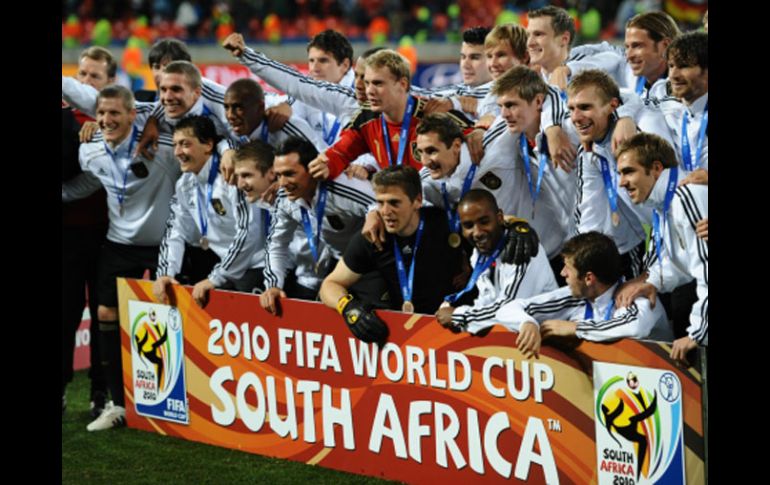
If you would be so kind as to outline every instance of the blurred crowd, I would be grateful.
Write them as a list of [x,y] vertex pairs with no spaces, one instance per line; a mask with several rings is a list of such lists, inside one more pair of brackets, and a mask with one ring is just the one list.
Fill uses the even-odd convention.
[[242,32],[249,41],[278,42],[304,42],[326,29],[337,30],[351,40],[378,43],[410,36],[418,43],[430,40],[460,41],[460,31],[478,25],[494,25],[513,22],[525,23],[527,10],[550,4],[567,9],[575,20],[580,41],[623,39],[625,22],[635,14],[651,10],[665,10],[686,30],[696,25],[709,5],[706,0],[544,0],[203,0],[62,0],[62,37],[64,46],[123,44],[133,37],[149,44],[162,37],[180,38],[192,43],[220,41],[233,32]]

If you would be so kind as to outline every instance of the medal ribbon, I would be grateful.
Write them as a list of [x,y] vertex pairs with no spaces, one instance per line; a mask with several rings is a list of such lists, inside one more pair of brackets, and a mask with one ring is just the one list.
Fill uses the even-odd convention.
[[604,157],[596,153],[596,156],[599,157],[602,176],[604,181],[605,190],[610,206],[612,213],[618,213],[617,190],[617,186],[612,176],[612,171],[610,170],[609,161]]
[[682,137],[681,141],[682,147],[682,156],[685,168],[688,172],[699,168],[701,156],[705,139],[707,124],[708,126],[708,103],[707,103],[704,110],[704,114],[699,128],[696,148],[695,159],[692,159],[691,148],[687,131],[688,123],[688,112],[685,111],[682,122]]
[[475,287],[477,281],[481,274],[488,269],[497,258],[502,250],[503,245],[506,239],[506,232],[503,233],[496,247],[491,255],[482,255],[480,254],[466,287],[460,291],[449,295],[444,298],[444,300],[453,305],[460,297]]
[[318,201],[316,205],[316,213],[317,227],[316,233],[314,236],[307,209],[301,207],[301,213],[304,230],[307,236],[312,254],[315,262],[318,262],[319,258],[318,246],[320,245],[320,238],[327,196],[327,188],[326,183],[322,182],[319,186]]
[[[535,186],[533,187],[531,168],[531,162],[526,135],[523,132],[520,136],[520,145],[523,156],[524,167],[529,189],[534,205],[538,198],[545,169],[547,162],[547,140],[542,147],[546,150],[540,150],[539,158],[538,177]],[[545,136],[543,133],[542,140],[545,140]]]
[[218,153],[215,150],[212,156],[212,163],[210,169],[206,186],[206,192],[205,199],[200,187],[200,185],[196,185],[196,190],[198,206],[198,213],[202,238],[207,237],[208,223],[208,207],[210,204],[212,198],[214,182],[218,175],[218,169],[220,162]]
[[402,255],[395,237],[393,240],[395,260],[402,294],[404,302],[408,301],[412,301],[413,286],[415,263],[419,246],[423,232],[425,222],[420,214],[420,220],[417,231],[413,253],[407,280],[407,277]]
[[[459,216],[456,210],[452,210],[449,200],[449,195],[446,186],[446,182],[442,182],[441,189],[448,221],[449,222],[450,232],[456,233],[460,233],[460,225]],[[472,163],[471,166],[465,177],[460,197],[457,202],[469,191],[476,173],[478,166]]]
[[658,263],[661,277],[663,273],[662,267],[663,249],[663,241],[662,232],[667,220],[667,214],[673,199],[674,193],[677,187],[678,171],[678,167],[671,167],[669,175],[662,210],[653,210],[653,226],[652,231],[653,239],[658,255]]
[[[114,184],[116,195],[120,206],[122,207],[125,198],[126,192],[127,177],[130,169],[130,162],[123,172],[123,181],[122,188],[118,188],[118,183],[115,177],[115,172],[113,168],[110,169]],[[121,170],[118,162],[117,152],[112,152],[106,142],[103,142],[106,151],[119,171]],[[135,125],[132,129],[128,150],[128,158],[130,159],[135,141],[137,137],[137,131]]]
[[[412,117],[412,113],[415,102],[415,97],[409,96],[400,132],[398,155],[396,165],[400,165],[403,164],[403,159],[407,142]],[[391,143],[386,121],[384,115],[380,116],[386,150],[388,158],[389,166],[394,166],[391,150]]]

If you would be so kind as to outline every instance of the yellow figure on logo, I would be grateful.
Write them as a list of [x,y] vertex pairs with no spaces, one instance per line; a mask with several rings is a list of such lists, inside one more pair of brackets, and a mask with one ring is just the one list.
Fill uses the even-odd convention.
[[[653,391],[653,400],[648,404],[640,388],[637,376],[630,371],[625,381],[631,391],[632,396],[622,389],[617,390],[614,397],[608,398],[601,406],[606,428],[611,437],[620,445],[620,441],[614,436],[613,429],[616,433],[634,444],[637,458],[637,482],[643,470],[645,476],[648,476],[650,465],[648,451],[650,445],[648,437],[643,428],[643,422],[655,414],[657,407],[657,391]],[[634,401],[642,409],[638,412],[633,409]]]
[[[153,325],[146,325],[144,335],[141,339],[138,334],[134,336],[138,350],[144,358],[155,365],[157,381],[157,387],[160,392],[164,369],[164,365],[161,347],[167,341],[167,333],[163,327],[159,324]],[[154,342],[152,342],[149,349],[145,349],[147,343],[150,337],[150,332],[148,326],[154,329],[156,333],[160,335]]]

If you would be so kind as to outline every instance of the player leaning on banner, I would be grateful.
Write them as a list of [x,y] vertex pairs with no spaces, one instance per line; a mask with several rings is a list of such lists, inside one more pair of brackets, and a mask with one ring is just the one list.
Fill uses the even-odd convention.
[[644,297],[632,297],[625,306],[617,305],[615,299],[619,291],[622,274],[622,260],[616,245],[609,236],[593,231],[575,236],[566,242],[562,250],[564,261],[563,275],[567,282],[567,286],[529,298],[517,299],[502,306],[495,315],[499,323],[509,328],[516,329],[527,323],[538,325],[543,340],[573,346],[584,340],[599,342],[607,342],[622,338],[649,339],[660,341],[671,341],[672,335],[665,312],[661,305],[654,306]]
[[[504,304],[517,298],[526,298],[556,289],[557,285],[544,249],[540,246],[535,256],[523,264],[505,263],[502,257],[507,232],[515,229],[506,227],[502,211],[498,208],[494,195],[483,189],[472,189],[464,195],[457,206],[463,236],[475,247],[471,259],[473,270],[467,286],[458,292],[446,296],[436,315],[438,322],[453,331],[462,330],[476,334],[496,323],[496,313]],[[526,329],[517,340],[517,346],[522,352],[532,350],[535,355],[539,346],[539,329],[534,325],[530,330],[532,339],[527,343]],[[467,292],[474,288],[478,289],[478,296],[471,305],[459,305],[455,303]]]
[[696,281],[697,300],[692,306],[686,335],[674,341],[671,352],[671,358],[685,364],[688,353],[699,345],[708,346],[708,243],[697,235],[697,222],[708,217],[708,186],[697,184],[677,185],[681,175],[674,150],[666,141],[652,134],[640,133],[621,145],[618,152],[619,185],[626,190],[633,203],[653,209],[652,232],[651,237],[657,257],[650,265],[646,274],[626,284],[617,294],[618,306],[625,306],[640,296],[648,297],[654,307],[657,292],[669,292],[690,281]]
[[[455,247],[450,243],[451,233],[444,210],[433,207],[424,207],[419,173],[412,167],[400,165],[387,168],[377,173],[372,180],[379,213],[384,222],[387,234],[381,250],[361,234],[356,234],[335,269],[321,284],[320,298],[328,307],[337,309],[355,336],[364,341],[384,343],[389,334],[386,324],[372,312],[370,303],[349,294],[348,290],[364,273],[376,270],[381,273],[387,284],[390,293],[391,309],[400,309],[407,313],[435,313],[446,296],[466,286],[470,270],[466,256],[461,247]],[[518,231],[510,231],[506,241],[503,259],[507,261],[518,259],[525,262],[537,254],[538,236],[524,223]],[[468,293],[457,302],[472,302],[473,293]]]
[[258,208],[249,203],[243,192],[228,184],[219,170],[220,157],[216,151],[216,145],[219,139],[214,123],[205,116],[191,116],[177,123],[174,130],[174,152],[183,173],[177,181],[164,236],[160,246],[156,280],[153,286],[153,293],[158,302],[167,303],[169,287],[172,283],[178,283],[174,278],[182,269],[185,252],[196,254],[190,271],[195,283],[192,293],[193,300],[201,307],[206,307],[209,291],[215,288],[234,288],[240,291],[249,291],[260,283],[261,272],[257,269],[263,261],[257,259],[265,244],[264,218],[259,217]]

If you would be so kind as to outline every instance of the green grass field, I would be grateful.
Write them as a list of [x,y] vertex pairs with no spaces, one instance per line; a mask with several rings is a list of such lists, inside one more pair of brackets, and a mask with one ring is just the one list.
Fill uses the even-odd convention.
[[90,433],[85,429],[91,418],[89,412],[89,383],[86,371],[77,372],[67,391],[68,406],[62,420],[62,484],[98,483],[103,484],[155,484],[160,483],[215,484],[268,483],[272,485],[302,483],[327,484],[375,484],[396,483],[283,460],[275,459],[154,434],[127,428]]

